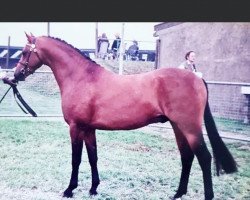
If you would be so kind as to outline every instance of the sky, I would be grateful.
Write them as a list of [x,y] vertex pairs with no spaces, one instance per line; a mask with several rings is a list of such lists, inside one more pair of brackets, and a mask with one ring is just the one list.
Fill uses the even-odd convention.
[[[95,49],[96,24],[98,27],[98,35],[105,33],[110,40],[111,44],[113,39],[115,38],[114,33],[122,33],[122,22],[66,22],[68,23],[60,22],[50,22],[50,36],[57,37],[64,40],[68,43],[79,49]],[[24,46],[26,43],[26,39],[25,32],[30,33],[36,36],[48,35],[48,22],[0,22],[0,46],[8,46],[8,39],[10,36],[10,46]],[[154,31],[154,26],[161,22],[125,22],[124,25],[124,42],[127,43],[126,48],[132,44],[132,40],[137,40],[139,43],[139,48],[142,50],[155,50],[157,37],[153,37]]]

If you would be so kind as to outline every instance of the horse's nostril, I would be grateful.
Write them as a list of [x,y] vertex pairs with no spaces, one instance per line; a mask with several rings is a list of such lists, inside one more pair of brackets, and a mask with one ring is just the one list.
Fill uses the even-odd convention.
[[18,80],[18,76],[15,72],[14,77],[17,81]]
[[14,76],[15,80],[20,81],[24,81],[25,79],[24,73],[21,72],[21,71],[18,73],[14,73]]

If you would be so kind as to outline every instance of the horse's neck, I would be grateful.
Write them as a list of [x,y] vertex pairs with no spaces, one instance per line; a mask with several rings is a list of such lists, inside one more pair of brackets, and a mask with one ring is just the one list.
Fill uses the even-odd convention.
[[46,60],[46,64],[50,67],[60,88],[60,89],[62,93],[63,89],[69,86],[72,86],[72,82],[77,83],[78,80],[86,78],[89,76],[89,67],[93,70],[98,67],[97,64],[96,64],[80,55],[78,55],[78,53],[71,50],[67,52],[67,48],[63,49],[63,48],[59,46],[54,46],[56,47],[47,47],[44,52],[44,56]]

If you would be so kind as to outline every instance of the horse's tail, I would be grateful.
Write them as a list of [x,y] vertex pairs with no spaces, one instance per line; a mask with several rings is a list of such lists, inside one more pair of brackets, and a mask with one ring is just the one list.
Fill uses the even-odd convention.
[[[208,94],[207,96],[207,100],[205,109],[204,116],[205,125],[208,137],[212,147],[215,161],[217,175],[218,177],[221,169],[222,169],[227,173],[232,173],[237,171],[237,165],[233,157],[219,135],[216,125],[211,112],[208,101]],[[203,80],[207,90],[207,95],[208,93],[208,88],[206,82]]]

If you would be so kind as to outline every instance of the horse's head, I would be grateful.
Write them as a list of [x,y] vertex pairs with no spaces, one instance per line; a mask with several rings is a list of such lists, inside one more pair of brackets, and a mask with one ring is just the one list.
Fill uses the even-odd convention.
[[18,63],[17,64],[14,74],[15,80],[18,81],[24,81],[26,77],[33,73],[37,68],[41,67],[43,63],[40,57],[39,56],[39,52],[36,46],[36,37],[31,34],[32,35],[29,35],[26,33],[25,32],[28,42],[25,46],[22,51],[22,55]]

